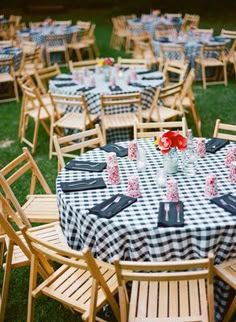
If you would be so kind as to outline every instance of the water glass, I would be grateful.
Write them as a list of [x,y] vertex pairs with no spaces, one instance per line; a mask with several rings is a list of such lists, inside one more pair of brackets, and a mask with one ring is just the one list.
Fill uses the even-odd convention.
[[184,152],[183,159],[183,165],[184,173],[188,176],[195,176],[197,172],[197,156],[193,148],[192,150],[188,150]]
[[167,173],[165,168],[160,168],[157,173],[156,177],[157,185],[160,187],[164,187],[166,186],[167,178]]
[[138,170],[145,171],[146,167],[146,162],[147,164],[146,158],[146,154],[144,149],[140,148],[138,148],[137,151],[137,166]]

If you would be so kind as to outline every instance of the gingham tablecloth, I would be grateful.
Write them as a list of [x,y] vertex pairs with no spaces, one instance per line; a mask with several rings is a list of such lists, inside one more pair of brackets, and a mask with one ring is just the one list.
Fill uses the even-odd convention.
[[[22,50],[19,48],[15,47],[11,47],[1,48],[0,46],[0,60],[3,59],[14,57],[13,58],[14,68],[16,72],[19,69],[22,58]],[[1,69],[0,67],[0,73],[3,72],[9,72],[9,68],[8,67],[6,71],[6,69],[2,67]]]
[[[236,195],[236,186],[229,183],[227,178],[228,170],[224,165],[224,157],[228,148],[233,145],[232,143],[214,154],[208,154],[197,162],[198,174],[194,177],[187,177],[181,170],[181,155],[180,159],[180,171],[173,177],[177,178],[180,198],[184,204],[184,214],[185,226],[181,228],[166,228],[158,227],[158,220],[159,202],[165,200],[165,188],[158,187],[156,183],[156,177],[158,170],[162,165],[162,157],[153,145],[153,140],[138,140],[138,145],[145,150],[148,162],[146,172],[137,171],[136,162],[130,160],[126,157],[118,158],[121,180],[119,185],[107,185],[106,189],[64,193],[59,186],[61,181],[71,181],[101,176],[107,183],[107,174],[106,170],[101,173],[94,173],[78,171],[62,170],[58,175],[56,184],[61,225],[68,243],[72,248],[80,250],[86,246],[90,247],[96,257],[110,262],[115,254],[126,260],[142,260],[146,261],[155,260],[163,261],[185,259],[194,259],[206,257],[209,251],[213,249],[215,256],[215,263],[220,263],[225,260],[236,257],[236,216],[213,204],[203,196],[206,176],[211,173],[217,174],[218,188],[219,195],[231,192]],[[138,174],[140,182],[142,197],[138,198],[138,201],[110,219],[99,218],[95,215],[89,214],[88,209],[117,193],[127,193],[128,175]],[[218,281],[215,288],[215,295],[218,322],[220,321],[229,293],[226,286]],[[98,162],[106,161],[107,153],[97,148],[82,155],[78,159]],[[125,147],[128,143],[120,143]]]
[[[57,87],[57,84],[76,82],[72,81],[72,75],[64,74],[59,75],[61,80],[54,80],[50,81],[49,86],[50,89],[53,93],[71,95],[84,95],[86,98],[90,114],[98,114],[100,117],[100,96],[103,92],[105,94],[120,93],[118,92],[112,92],[109,88],[110,82],[104,80],[104,75],[102,70],[95,72],[90,71],[86,77],[83,77],[83,83],[72,86]],[[147,74],[141,74],[137,75],[137,80],[131,82],[140,84],[144,86],[143,88],[127,85],[127,79],[132,71],[129,70],[125,71],[121,77],[118,76],[116,67],[111,67],[111,78],[114,78],[117,85],[122,89],[122,93],[141,92],[142,96],[142,108],[145,109],[151,107],[154,95],[157,87],[162,85],[164,81],[164,78],[157,80],[143,80],[142,77],[159,77],[164,75],[160,72],[155,71]],[[107,141],[123,141],[129,139],[131,134],[129,129],[107,130]],[[92,79],[95,80],[96,88],[84,92],[79,89],[86,87],[90,87]],[[125,110],[120,107],[114,107],[111,113],[120,113],[125,111],[129,111],[131,109]],[[77,111],[72,107],[68,107],[67,111]],[[62,81],[63,77],[67,78],[71,76],[71,80]]]

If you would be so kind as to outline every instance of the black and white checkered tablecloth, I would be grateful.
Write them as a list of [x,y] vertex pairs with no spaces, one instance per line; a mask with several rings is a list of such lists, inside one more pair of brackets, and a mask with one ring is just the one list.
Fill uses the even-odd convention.
[[[6,48],[0,48],[0,60],[3,59],[3,60],[6,59],[14,57],[13,58],[14,68],[16,72],[19,69],[22,58],[22,51],[20,48],[12,47],[8,47]],[[1,67],[0,69],[0,73],[3,72],[9,72],[9,68],[7,67]]]
[[[162,228],[157,225],[159,202],[165,200],[165,188],[157,187],[156,180],[158,170],[162,165],[162,157],[153,145],[153,140],[139,140],[137,144],[145,150],[148,162],[146,171],[138,173],[135,161],[131,161],[127,157],[118,159],[121,181],[119,185],[107,185],[106,189],[77,192],[63,193],[60,187],[60,182],[102,176],[107,183],[107,173],[105,169],[101,174],[77,171],[62,170],[57,177],[57,194],[61,225],[69,245],[75,249],[82,249],[86,246],[90,247],[96,257],[110,262],[115,254],[126,260],[161,260],[161,261],[207,257],[208,251],[213,250],[215,254],[215,264],[231,258],[236,257],[236,217],[230,213],[212,203],[204,197],[204,190],[206,175],[212,173],[217,174],[218,188],[219,194],[231,193],[236,194],[236,187],[227,180],[228,170],[224,165],[224,157],[228,148],[233,145],[232,143],[214,154],[208,154],[197,162],[198,172],[195,177],[188,177],[181,170],[181,156],[180,159],[180,171],[174,176],[178,181],[178,185],[180,197],[184,204],[184,210],[185,226],[181,228]],[[87,213],[89,208],[117,193],[127,193],[128,175],[139,174],[142,197],[138,198],[138,201],[109,220]],[[215,289],[218,320],[219,321],[228,296],[227,288],[218,282]],[[99,149],[95,149],[80,156],[80,160],[99,161],[106,161],[107,153]],[[125,147],[128,143],[120,143]]]
[[[49,86],[50,90],[54,93],[68,95],[81,95],[83,94],[86,98],[89,110],[91,114],[98,114],[100,118],[100,94],[110,94],[114,93],[116,94],[119,92],[113,92],[109,89],[110,83],[109,81],[105,81],[103,72],[102,71],[94,72],[90,71],[90,74],[84,78],[83,84],[78,84],[74,86],[70,86],[58,87],[55,85],[63,83],[63,77],[68,79],[68,76],[72,77],[71,75],[65,74],[60,75],[60,81],[55,79],[50,81]],[[157,87],[162,85],[165,79],[155,80],[143,80],[142,77],[160,77],[164,75],[160,72],[155,71],[147,74],[137,75],[137,80],[130,82],[138,83],[146,87],[142,88],[128,85],[127,80],[130,74],[130,70],[125,71],[122,77],[118,76],[115,68],[111,68],[111,77],[114,77],[116,84],[122,89],[122,93],[127,93],[141,91],[142,97],[142,108],[145,109],[151,107],[154,95]],[[117,129],[113,130],[107,130],[107,142],[111,141],[113,142],[122,141],[130,139],[130,129]],[[94,79],[96,86],[95,88],[84,92],[79,90],[80,88],[89,87],[91,86],[91,79]],[[126,110],[119,107],[112,107],[112,113],[120,113],[130,111],[130,109]],[[72,107],[68,107],[67,110],[70,111],[77,111]],[[74,82],[71,77],[71,81],[64,81],[64,83],[69,82]]]

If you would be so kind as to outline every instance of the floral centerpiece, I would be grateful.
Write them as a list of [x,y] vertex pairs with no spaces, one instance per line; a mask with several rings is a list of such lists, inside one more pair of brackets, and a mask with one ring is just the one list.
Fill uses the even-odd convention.
[[161,154],[166,156],[164,162],[164,166],[167,172],[173,174],[177,172],[178,170],[178,158],[177,149],[181,151],[186,149],[187,145],[187,139],[178,132],[172,131],[167,131],[163,133],[161,137],[157,137],[157,138],[154,143],[157,146],[159,146],[160,152]]
[[43,25],[52,25],[53,23],[53,19],[52,19],[49,17],[47,18],[43,21]]
[[107,58],[103,58],[98,61],[98,66],[101,67],[104,75],[104,79],[105,81],[109,81],[110,79],[111,70],[110,68],[114,63],[114,58],[110,57],[105,57]]

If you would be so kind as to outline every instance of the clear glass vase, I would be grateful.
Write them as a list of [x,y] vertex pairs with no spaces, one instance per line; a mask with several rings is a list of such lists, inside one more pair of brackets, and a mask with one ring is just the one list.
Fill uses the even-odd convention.
[[170,152],[164,155],[163,163],[165,171],[169,174],[174,174],[178,172],[178,154],[176,148],[172,148]]
[[111,70],[110,66],[105,66],[103,67],[104,81],[108,82],[110,79],[111,74]]

